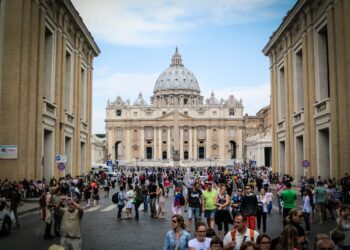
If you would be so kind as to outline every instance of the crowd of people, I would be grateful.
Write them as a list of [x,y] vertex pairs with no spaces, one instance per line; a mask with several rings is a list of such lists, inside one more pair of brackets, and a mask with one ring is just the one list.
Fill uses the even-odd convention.
[[[104,172],[94,173],[81,177],[66,176],[57,180],[53,178],[46,184],[45,180],[41,181],[24,180],[18,182],[0,181],[0,200],[10,200],[10,205],[16,216],[16,226],[20,227],[17,214],[17,207],[26,197],[38,197],[41,208],[41,218],[45,222],[44,239],[48,240],[54,237],[61,237],[61,245],[75,249],[81,249],[80,221],[83,215],[83,209],[78,203],[84,199],[86,206],[97,206],[101,195],[109,199],[110,188],[119,187],[115,201],[118,211],[116,217],[117,221],[132,219],[139,220],[139,209],[142,205],[144,214],[150,211],[151,218],[164,219],[167,212],[172,212],[171,229],[166,234],[164,242],[164,250],[199,249],[308,249],[308,236],[311,230],[311,225],[317,220],[320,225],[329,218],[335,221],[336,228],[329,237],[321,237],[314,242],[317,249],[345,249],[350,246],[350,222],[349,218],[350,210],[348,206],[350,179],[347,173],[341,180],[301,177],[298,185],[303,203],[302,209],[297,207],[298,194],[292,186],[296,181],[289,175],[280,176],[266,168],[255,169],[239,167],[233,168],[205,168],[189,171],[179,168],[123,168],[118,170],[115,176]],[[272,239],[267,233],[268,219],[272,209],[274,199],[276,199],[283,222],[283,231],[278,238]],[[165,200],[171,199],[171,211],[166,211]],[[276,190],[271,189],[271,182],[276,182]],[[187,220],[183,217],[187,213]],[[122,211],[126,211],[124,217]]]

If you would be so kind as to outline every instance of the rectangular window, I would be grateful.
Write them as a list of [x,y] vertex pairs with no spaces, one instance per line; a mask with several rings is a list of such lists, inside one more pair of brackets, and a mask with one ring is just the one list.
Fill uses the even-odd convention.
[[145,130],[145,138],[148,139],[153,139],[153,128],[151,127],[146,127]]
[[86,121],[86,117],[87,101],[87,92],[86,75],[86,70],[83,66],[81,69],[80,80],[80,116],[83,121]]
[[280,121],[284,120],[285,116],[285,74],[284,67],[281,67],[279,71],[278,78],[278,121]]
[[206,133],[205,127],[199,127],[198,130],[198,139],[205,139],[206,138],[205,131]]
[[318,93],[317,100],[320,101],[330,97],[329,75],[328,53],[328,37],[327,24],[317,31],[317,54],[318,58],[317,62],[318,70],[318,89],[317,87]]
[[234,109],[229,109],[229,116],[234,116]]
[[120,128],[116,128],[115,131],[116,137],[115,137],[117,141],[121,141],[122,139],[122,134],[123,136],[122,131],[122,129]]
[[121,116],[122,115],[122,111],[120,110],[116,110],[116,116]]
[[295,78],[294,76],[295,81],[294,88],[295,106],[295,110],[296,112],[300,112],[304,107],[304,95],[303,76],[303,61],[302,63],[303,57],[302,51],[300,48],[295,54],[295,62],[294,60],[295,66]]
[[162,115],[165,116],[166,114],[165,110],[164,112],[163,110]]
[[65,79],[65,108],[66,112],[72,114],[73,112],[73,106],[72,108],[73,100],[73,81],[72,83],[73,77],[73,72],[72,53],[67,47],[66,51],[66,55],[65,58],[66,62]]
[[235,133],[234,128],[230,128],[230,133],[229,131],[230,135],[229,133],[230,137],[230,139],[234,139],[235,134],[234,131]]
[[48,100],[52,102],[54,102],[54,93],[53,95],[54,87],[54,30],[46,24],[45,29],[44,55],[44,97]]

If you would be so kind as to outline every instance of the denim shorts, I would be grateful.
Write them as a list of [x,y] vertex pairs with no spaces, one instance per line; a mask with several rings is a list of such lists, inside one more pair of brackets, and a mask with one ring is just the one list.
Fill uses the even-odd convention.
[[194,215],[194,218],[196,222],[199,220],[199,216],[200,208],[198,208],[188,207],[188,219],[192,219]]
[[214,210],[205,210],[205,217],[208,218],[215,218],[215,213],[216,209],[212,209]]

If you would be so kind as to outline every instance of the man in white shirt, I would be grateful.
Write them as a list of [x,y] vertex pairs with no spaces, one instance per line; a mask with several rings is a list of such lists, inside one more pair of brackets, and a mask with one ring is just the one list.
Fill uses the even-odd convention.
[[226,234],[223,240],[224,250],[233,250],[231,249],[239,250],[243,242],[248,241],[252,241],[256,242],[256,240],[259,234],[258,232],[248,228],[247,225],[247,220],[243,215],[239,214],[235,216],[234,221],[234,227],[231,231]]

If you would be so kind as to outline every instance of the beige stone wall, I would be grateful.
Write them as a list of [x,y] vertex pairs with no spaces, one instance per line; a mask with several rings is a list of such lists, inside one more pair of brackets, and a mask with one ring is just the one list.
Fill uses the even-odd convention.
[[[92,98],[92,59],[99,54],[99,50],[76,11],[70,2],[22,0],[13,1],[1,1],[1,14],[0,30],[2,41],[0,45],[0,66],[0,137],[0,145],[17,145],[18,151],[18,160],[0,160],[0,178],[18,179],[27,178],[41,179],[46,173],[47,179],[49,172],[56,176],[63,175],[64,172],[59,173],[54,158],[54,154],[65,154],[65,136],[70,136],[72,140],[72,154],[69,164],[73,167],[71,174],[80,174],[83,169],[89,169],[90,155],[91,116]],[[45,25],[51,26],[53,33],[53,57],[52,75],[53,81],[52,98],[48,99],[43,98],[45,81],[44,71],[45,65]],[[66,71],[65,64],[67,42],[73,50],[73,81],[73,109],[70,113],[65,112],[65,83]],[[79,110],[80,88],[80,71],[83,61],[86,66],[87,73],[86,84],[86,115],[83,120]],[[86,147],[85,166],[81,166],[80,147],[80,141],[85,141]],[[44,129],[51,132],[52,144],[49,148],[44,146]],[[46,166],[44,171],[43,162]],[[46,168],[50,168],[48,172]]]
[[[350,2],[345,0],[334,0],[314,1],[298,1],[289,13],[263,50],[266,55],[270,57],[272,124],[273,146],[273,167],[275,171],[281,171],[280,166],[285,164],[285,172],[299,178],[301,174],[326,177],[340,177],[350,170],[349,163],[349,142],[350,138],[349,127],[349,74],[348,69],[350,65],[349,57],[350,45],[349,37],[350,33]],[[302,76],[304,99],[304,107],[300,110],[296,110],[297,98],[295,88],[297,81],[296,51],[302,49]],[[325,87],[321,83],[325,78],[320,76],[324,67],[320,63],[320,57],[327,54],[328,58],[328,69],[330,94],[329,98],[322,97],[321,92],[325,92]],[[322,53],[319,33],[325,24],[327,28],[328,53]],[[303,137],[302,159],[310,160],[311,167],[304,172],[302,168],[298,151],[299,136]],[[284,67],[285,85],[285,91],[281,97],[279,90],[279,76],[281,67]],[[285,119],[279,119],[278,114],[280,107],[278,99],[283,98],[286,104]],[[279,146],[281,141],[285,141],[285,161],[280,164],[283,157]],[[329,130],[329,136],[324,132]]]

